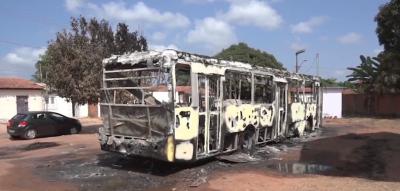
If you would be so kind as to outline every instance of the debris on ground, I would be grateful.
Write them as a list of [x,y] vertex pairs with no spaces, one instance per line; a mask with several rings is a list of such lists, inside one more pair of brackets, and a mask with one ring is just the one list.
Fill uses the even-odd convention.
[[190,184],[190,187],[197,187],[201,185],[202,184],[203,184],[207,182],[207,177],[200,177],[198,178]]
[[70,137],[66,136],[43,138],[35,140],[18,140],[0,139],[0,188],[11,191],[14,185],[21,184],[21,190],[93,190],[99,191],[114,190],[192,190],[262,190],[266,187],[276,190],[281,190],[286,184],[287,190],[328,190],[330,185],[336,185],[329,190],[348,190],[362,187],[366,190],[397,190],[400,186],[400,170],[398,164],[400,153],[400,138],[399,120],[357,119],[355,124],[349,119],[342,119],[325,123],[325,127],[313,134],[309,135],[307,139],[301,138],[286,139],[279,143],[269,143],[258,148],[252,157],[245,153],[222,156],[215,159],[186,164],[174,164],[143,158],[129,157],[100,151],[96,136],[92,134],[81,134]]
[[260,160],[261,159],[255,158],[256,157],[250,155],[246,153],[240,152],[235,153],[226,155],[217,156],[217,159],[223,161],[231,162],[236,163],[241,163],[252,162]]
[[28,151],[40,149],[43,149],[53,147],[59,146],[60,144],[53,142],[36,142],[34,143],[33,143],[21,148],[21,150]]

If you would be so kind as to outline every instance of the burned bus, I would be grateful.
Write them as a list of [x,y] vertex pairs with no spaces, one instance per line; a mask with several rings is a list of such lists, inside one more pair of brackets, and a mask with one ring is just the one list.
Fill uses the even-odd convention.
[[101,113],[103,120],[103,125],[99,130],[99,139],[102,150],[120,153],[126,155],[148,157],[172,162],[189,161],[194,161],[222,154],[227,154],[236,151],[253,152],[257,145],[293,136],[302,136],[305,131],[312,131],[320,126],[322,104],[320,83],[318,77],[287,72],[287,71],[255,66],[245,63],[223,60],[172,50],[154,51],[137,52],[121,55],[115,55],[103,60],[103,80],[101,100]]

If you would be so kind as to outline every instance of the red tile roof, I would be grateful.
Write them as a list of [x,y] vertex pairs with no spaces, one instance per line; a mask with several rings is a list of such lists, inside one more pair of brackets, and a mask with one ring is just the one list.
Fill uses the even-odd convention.
[[44,88],[44,86],[42,86],[32,81],[24,79],[11,77],[0,77],[0,89],[22,89],[39,90],[43,90]]

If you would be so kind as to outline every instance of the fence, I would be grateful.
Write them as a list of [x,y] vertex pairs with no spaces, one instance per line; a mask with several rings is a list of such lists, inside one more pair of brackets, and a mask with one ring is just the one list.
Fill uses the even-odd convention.
[[343,116],[370,116],[391,117],[400,117],[400,94],[373,95],[359,94],[342,94],[342,100]]

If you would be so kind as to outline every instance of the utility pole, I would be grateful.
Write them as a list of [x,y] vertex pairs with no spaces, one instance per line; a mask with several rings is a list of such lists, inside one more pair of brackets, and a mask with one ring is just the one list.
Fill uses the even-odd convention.
[[296,62],[295,71],[297,74],[299,69],[298,60],[298,55],[305,52],[305,49],[300,49],[302,50],[299,50],[295,53],[296,57]]
[[316,56],[316,76],[319,76],[319,53],[317,53]]

